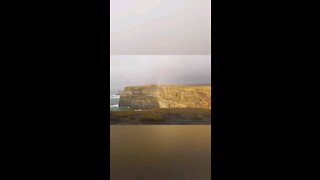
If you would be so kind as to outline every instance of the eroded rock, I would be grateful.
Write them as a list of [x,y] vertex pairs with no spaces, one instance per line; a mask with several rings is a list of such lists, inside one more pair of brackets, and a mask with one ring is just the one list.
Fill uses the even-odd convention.
[[121,92],[120,98],[119,107],[129,107],[135,109],[141,109],[164,108],[194,108],[211,109],[211,85],[199,86],[192,86],[170,85],[149,85],[145,86],[133,86],[127,87]]

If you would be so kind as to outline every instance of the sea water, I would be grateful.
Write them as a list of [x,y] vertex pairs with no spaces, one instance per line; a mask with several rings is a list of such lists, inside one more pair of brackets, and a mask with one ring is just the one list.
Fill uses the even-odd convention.
[[110,111],[118,111],[122,110],[129,109],[129,107],[119,107],[120,95],[110,95]]

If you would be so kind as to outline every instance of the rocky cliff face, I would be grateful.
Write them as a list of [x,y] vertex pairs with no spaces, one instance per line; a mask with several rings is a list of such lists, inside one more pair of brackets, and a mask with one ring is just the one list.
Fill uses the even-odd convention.
[[126,87],[120,96],[119,107],[129,107],[135,109],[141,109],[164,108],[198,108],[211,109],[211,86],[177,86],[173,85],[167,86],[150,85],[146,86],[136,86]]

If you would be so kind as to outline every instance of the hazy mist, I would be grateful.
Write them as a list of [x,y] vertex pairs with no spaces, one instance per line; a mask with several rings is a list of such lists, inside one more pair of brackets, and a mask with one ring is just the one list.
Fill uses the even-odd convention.
[[122,89],[126,86],[134,85],[155,84],[211,84],[211,55],[133,55],[129,56],[121,55],[112,55],[110,65],[110,77],[111,95]]
[[134,55],[141,55],[139,54],[152,55],[156,54],[163,55],[189,54],[206,55],[211,54],[211,0],[111,0],[110,19],[111,54]]

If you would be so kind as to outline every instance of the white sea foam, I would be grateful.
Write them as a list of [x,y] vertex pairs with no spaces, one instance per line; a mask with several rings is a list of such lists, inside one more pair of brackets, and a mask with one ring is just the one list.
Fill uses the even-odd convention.
[[120,95],[110,95],[110,99],[119,99],[120,97]]

